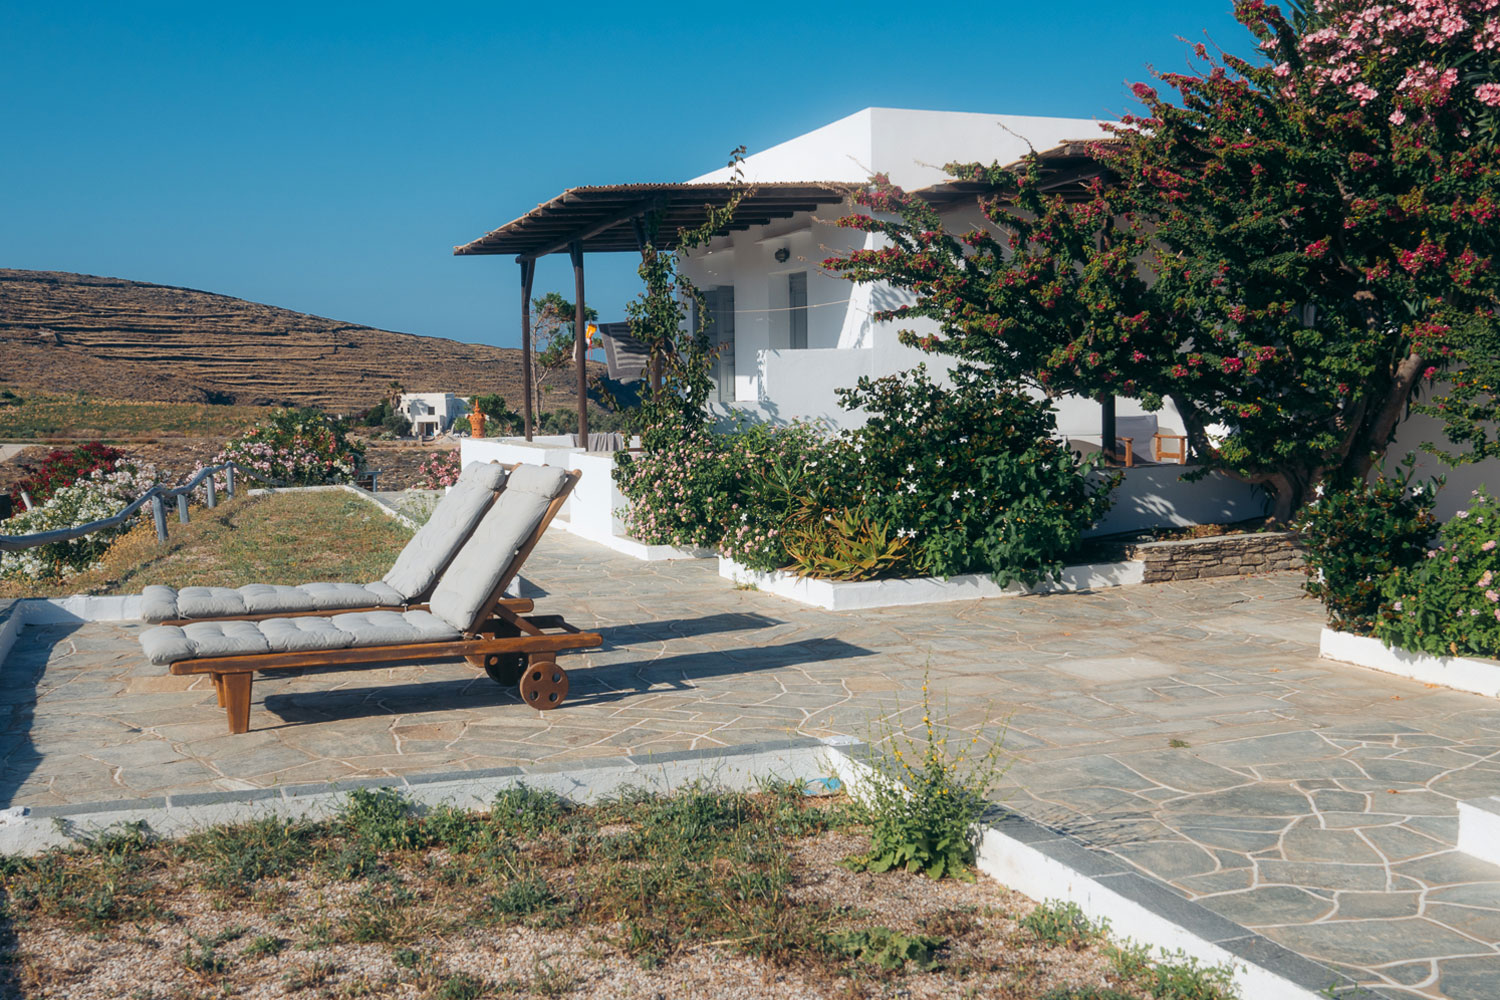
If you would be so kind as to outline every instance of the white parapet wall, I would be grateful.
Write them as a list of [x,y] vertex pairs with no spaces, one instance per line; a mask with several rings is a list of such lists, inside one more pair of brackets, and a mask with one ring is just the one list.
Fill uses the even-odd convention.
[[945,579],[932,577],[853,582],[824,580],[802,577],[786,572],[762,572],[749,569],[728,558],[720,557],[718,566],[721,577],[803,604],[838,611],[1017,596],[1034,593],[1065,592],[1138,584],[1144,580],[1144,563],[1136,561],[1072,566],[1064,569],[1059,579],[1030,588],[1018,583],[1002,587],[985,575],[963,575]]
[[571,438],[566,436],[538,437],[530,442],[517,438],[464,439],[461,444],[461,460],[465,465],[472,461],[543,464],[575,470],[581,473],[578,483],[554,526],[643,561],[707,558],[715,554],[708,550],[646,544],[628,536],[617,512],[627,507],[628,502],[614,482],[615,457],[613,453],[589,452],[571,445]]
[[1320,638],[1320,657],[1354,664],[1415,680],[1491,697],[1500,697],[1500,661],[1480,658],[1458,657],[1443,657],[1385,646],[1379,639],[1323,628]]
[[1486,798],[1458,802],[1459,825],[1456,845],[1457,849],[1487,863],[1500,866],[1500,796],[1491,796]]

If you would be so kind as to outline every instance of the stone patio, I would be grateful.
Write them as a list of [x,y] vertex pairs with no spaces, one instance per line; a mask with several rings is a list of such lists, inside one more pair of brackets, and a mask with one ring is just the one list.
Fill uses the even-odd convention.
[[1500,992],[1500,870],[1455,852],[1456,800],[1500,792],[1500,703],[1316,659],[1321,608],[1299,594],[1300,574],[1139,586],[1103,592],[839,613],[807,608],[721,581],[712,562],[641,563],[554,531],[527,564],[540,608],[605,634],[604,649],[567,657],[574,693],[561,711],[540,714],[462,663],[265,677],[256,682],[250,734],[231,737],[206,678],[174,678],[142,661],[133,624],[27,627],[0,673],[0,805],[37,806],[668,752],[806,736],[865,735],[885,722],[920,723],[920,689],[926,671],[941,715],[958,731],[988,731],[1008,720],[1007,746],[1018,755],[997,796],[1028,817],[1079,838],[1243,926],[1390,995],[1495,1000]]

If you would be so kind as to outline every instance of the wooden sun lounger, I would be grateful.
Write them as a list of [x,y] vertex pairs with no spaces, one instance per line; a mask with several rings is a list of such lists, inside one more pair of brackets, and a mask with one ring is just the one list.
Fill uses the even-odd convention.
[[560,492],[550,501],[537,526],[519,549],[469,627],[458,640],[281,653],[262,653],[177,660],[169,665],[170,674],[180,676],[208,674],[213,680],[220,705],[226,709],[231,734],[248,732],[253,675],[259,671],[294,670],[325,666],[366,666],[464,657],[472,665],[483,669],[501,684],[518,684],[523,701],[540,710],[557,709],[566,698],[570,687],[567,672],[557,665],[558,653],[601,646],[603,638],[597,633],[581,631],[555,615],[533,616],[512,605],[523,604],[531,611],[530,600],[505,599],[503,595],[577,483],[580,473],[570,471]]

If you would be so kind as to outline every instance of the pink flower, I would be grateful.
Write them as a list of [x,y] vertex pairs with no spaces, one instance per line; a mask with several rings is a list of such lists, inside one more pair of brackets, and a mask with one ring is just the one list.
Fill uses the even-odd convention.
[[1475,97],[1483,104],[1493,107],[1500,106],[1500,84],[1494,83],[1485,83],[1475,86]]
[[1497,545],[1497,541],[1493,539],[1487,541],[1480,546],[1481,551],[1488,552],[1494,550]]

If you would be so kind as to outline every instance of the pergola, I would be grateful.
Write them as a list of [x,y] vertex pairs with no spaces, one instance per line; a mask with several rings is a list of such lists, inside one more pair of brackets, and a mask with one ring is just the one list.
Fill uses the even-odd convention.
[[571,255],[575,279],[575,350],[580,441],[588,442],[586,355],[588,339],[585,311],[584,255],[588,252],[645,252],[648,217],[658,220],[652,243],[657,250],[675,251],[679,230],[702,227],[712,209],[722,208],[737,194],[742,195],[732,222],[722,232],[743,230],[843,201],[855,187],[846,183],[762,183],[749,186],[725,182],[710,184],[631,184],[572,188],[516,219],[471,242],[454,248],[454,255],[513,255],[520,266],[522,301],[521,325],[523,360],[525,437],[533,437],[532,389],[533,385],[530,302],[536,259],[563,251]]
[[[580,442],[588,443],[586,355],[588,336],[585,315],[584,253],[645,251],[648,217],[657,219],[652,245],[659,251],[676,250],[679,230],[700,228],[708,219],[711,210],[725,206],[736,194],[741,197],[732,222],[714,235],[743,230],[841,202],[862,185],[849,182],[772,182],[748,184],[726,183],[630,184],[571,188],[507,224],[453,250],[455,256],[512,255],[520,265],[525,437],[533,436],[533,383],[530,303],[536,259],[555,253],[569,252],[575,276],[575,347]],[[1097,141],[1070,141],[1040,153],[1043,193],[1083,198],[1088,181],[1109,174],[1106,168],[1090,155]],[[915,192],[936,207],[998,193],[984,182],[952,180]],[[1113,423],[1111,405],[1105,423]]]

